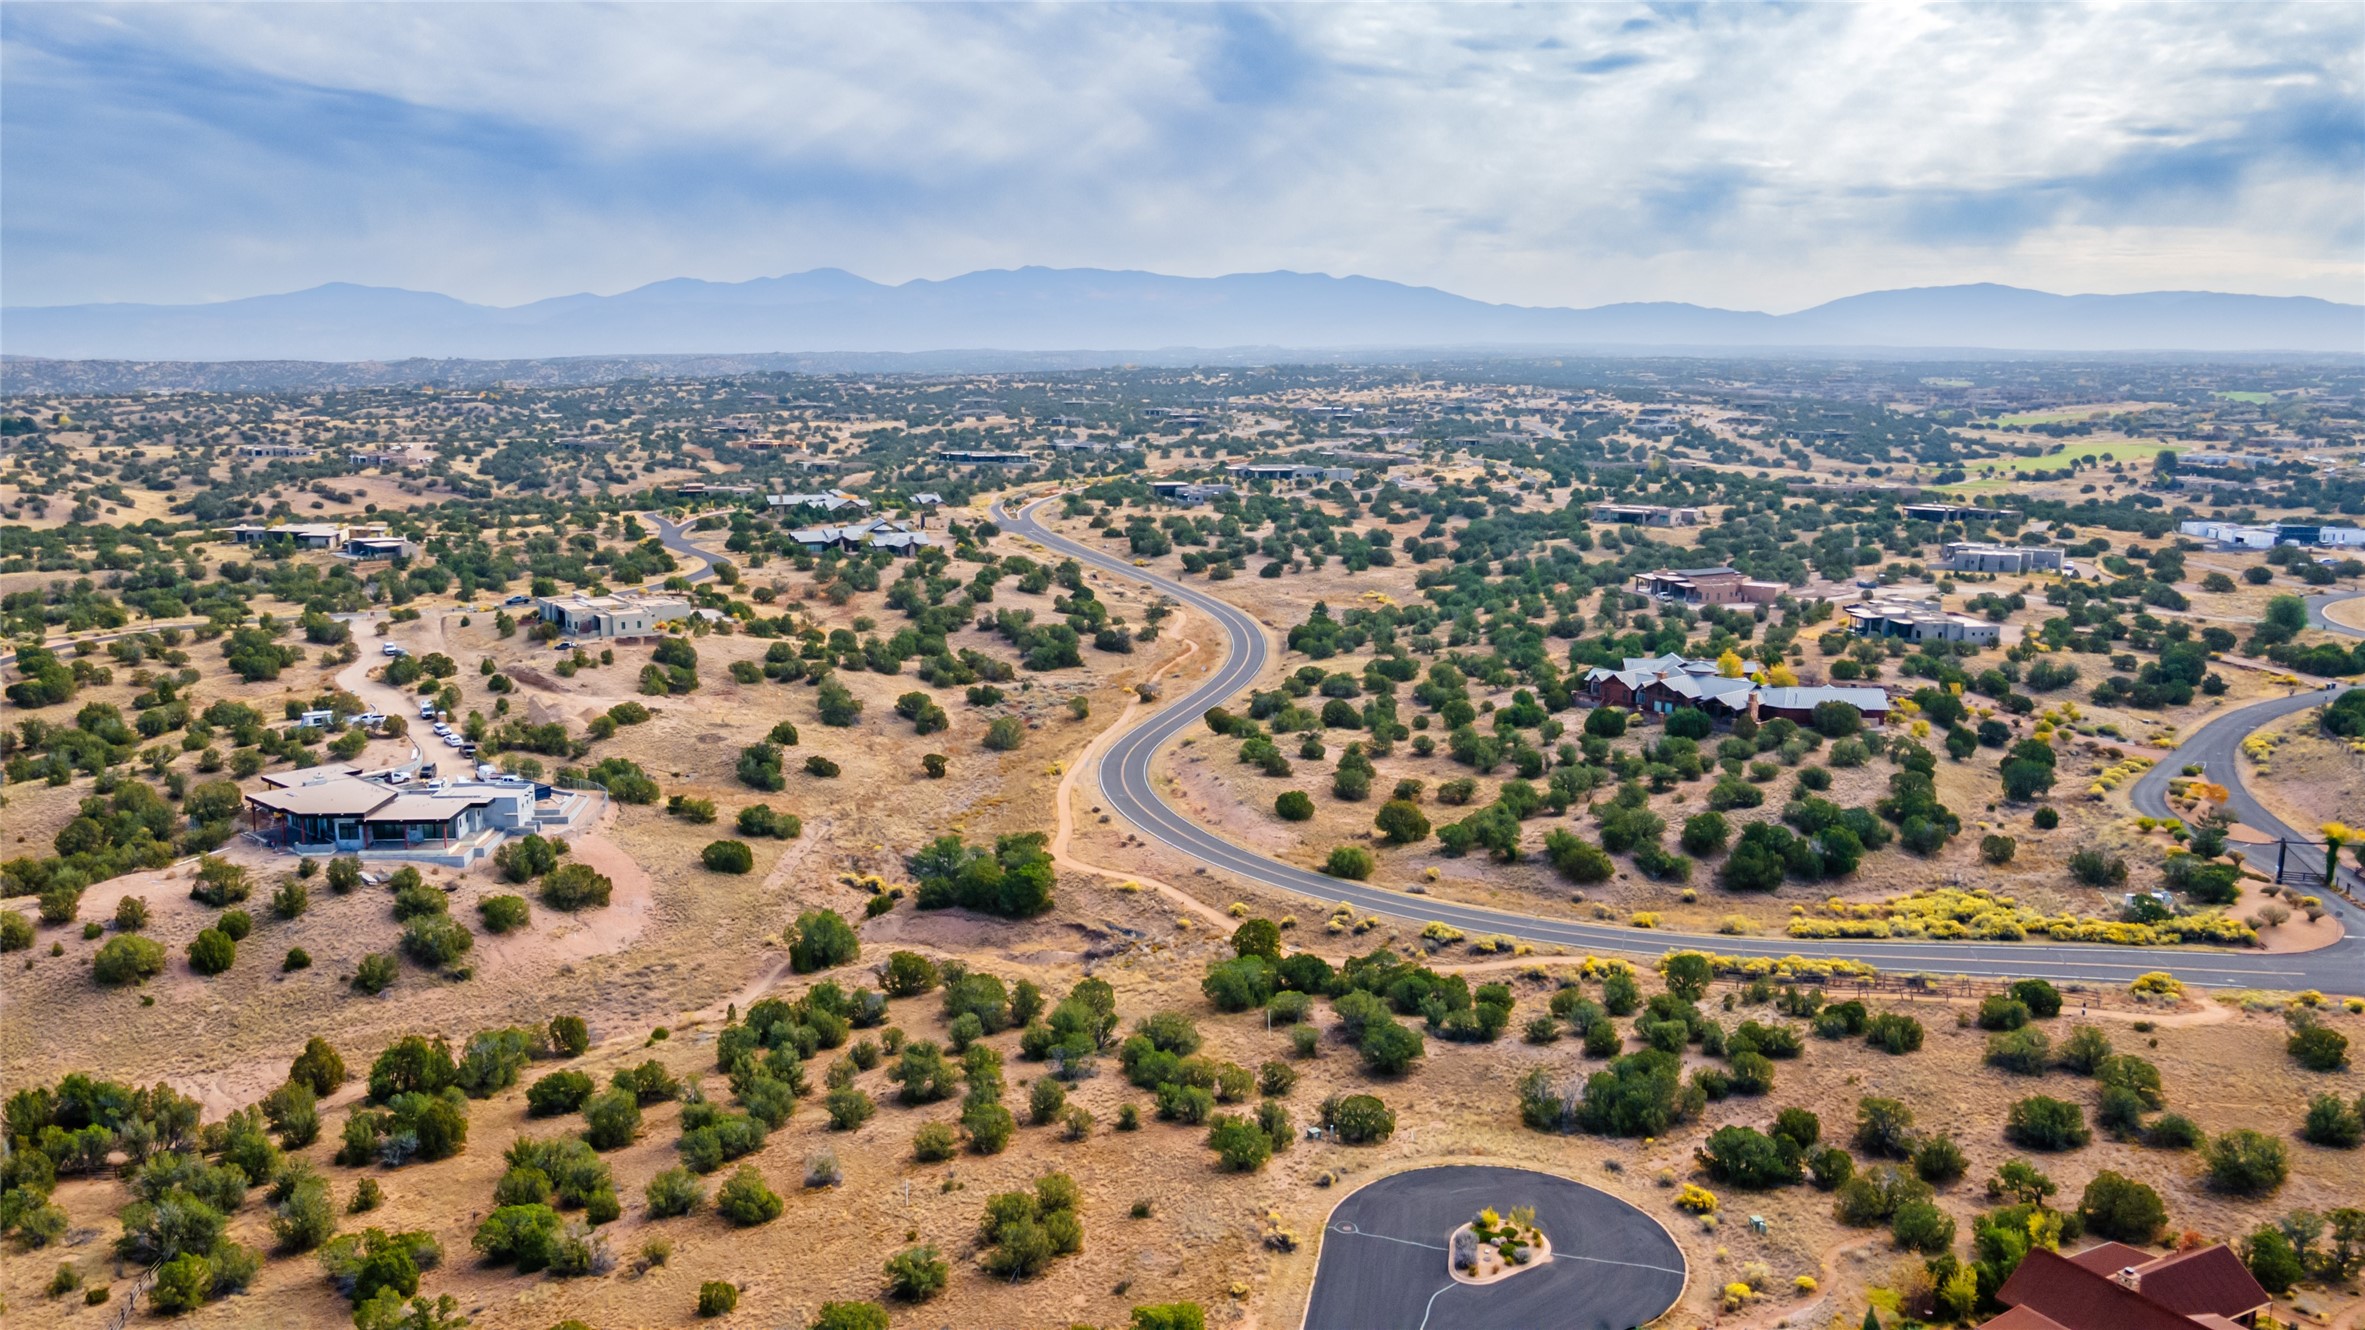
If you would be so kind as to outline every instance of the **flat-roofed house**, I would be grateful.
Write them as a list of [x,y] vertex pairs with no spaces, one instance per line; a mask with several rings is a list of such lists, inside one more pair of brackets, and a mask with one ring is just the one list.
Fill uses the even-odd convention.
[[508,835],[532,830],[536,823],[536,787],[530,784],[455,783],[434,788],[397,786],[348,774],[334,774],[307,783],[251,792],[246,798],[250,836],[289,853],[344,853],[455,858],[463,864],[474,861]]
[[824,492],[766,494],[765,499],[767,507],[776,509],[789,508],[810,508],[827,513],[846,511],[867,511],[871,505],[869,501],[843,491],[824,491]]
[[389,560],[415,557],[419,546],[405,538],[388,534],[354,534],[346,540],[340,552],[346,557],[357,560]]
[[1032,453],[1014,450],[943,449],[935,454],[935,459],[948,465],[963,466],[987,465],[1004,466],[1021,466],[1033,463],[1036,459]]
[[2001,508],[1987,508],[1938,502],[1903,503],[1900,507],[1901,514],[1909,519],[1935,523],[2016,520],[2020,515],[2017,509]]
[[1876,725],[1884,723],[1892,710],[1885,689],[1866,686],[1792,686],[1762,688],[1756,693],[1757,718],[1761,720],[1785,718],[1801,724],[1810,724],[1816,706],[1829,702],[1839,702],[1854,708],[1864,720]]
[[1352,481],[1355,475],[1354,468],[1282,463],[1248,463],[1228,465],[1225,470],[1236,479],[1249,482],[1261,480],[1293,484],[1309,484]]
[[1943,562],[1949,571],[1992,573],[2011,575],[2043,571],[2060,572],[2065,568],[2062,550],[2046,547],[2006,546],[1963,541],[1945,544]]
[[539,618],[557,624],[569,636],[590,637],[622,642],[656,636],[661,624],[689,617],[692,607],[684,600],[630,594],[598,596],[577,594],[539,598],[536,603]]
[[1697,525],[1701,519],[1701,510],[1695,507],[1673,507],[1654,505],[1611,503],[1598,503],[1590,510],[1593,521],[1659,527]]
[[2000,625],[1977,617],[1946,611],[1937,602],[1878,600],[1843,606],[1856,636],[1899,638],[1916,643],[1935,641],[1964,642],[1983,647],[1996,645],[2000,640]]
[[259,544],[272,539],[287,539],[298,549],[334,549],[344,544],[348,537],[348,530],[344,525],[332,523],[282,524],[274,525],[240,524],[230,528],[230,536],[240,544]]
[[1151,488],[1158,497],[1186,506],[1201,506],[1215,499],[1229,496],[1237,492],[1232,485],[1186,481],[1168,480],[1153,482]]
[[1781,583],[1752,580],[1739,570],[1725,566],[1663,570],[1638,575],[1632,584],[1635,590],[1656,599],[1678,601],[1689,604],[1772,603],[1785,589]]

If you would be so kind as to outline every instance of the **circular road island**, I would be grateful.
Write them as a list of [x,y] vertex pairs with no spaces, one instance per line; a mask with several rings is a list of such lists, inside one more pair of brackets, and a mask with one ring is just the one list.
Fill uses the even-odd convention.
[[[1457,1165],[1423,1168],[1388,1176],[1352,1192],[1335,1208],[1326,1226],[1303,1330],[1631,1330],[1664,1314],[1681,1296],[1687,1273],[1682,1253],[1661,1223],[1618,1197],[1556,1175],[1508,1166]],[[1550,1258],[1514,1277],[1485,1285],[1457,1281],[1450,1270],[1449,1235],[1480,1209],[1533,1206],[1536,1226],[1550,1237]]]

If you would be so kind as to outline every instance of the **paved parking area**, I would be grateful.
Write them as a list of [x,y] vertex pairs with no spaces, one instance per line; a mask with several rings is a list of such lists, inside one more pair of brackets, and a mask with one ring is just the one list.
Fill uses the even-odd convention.
[[[1305,1329],[1321,1330],[1630,1330],[1664,1314],[1681,1296],[1685,1280],[1685,1258],[1660,1223],[1621,1199],[1568,1179],[1532,1170],[1492,1166],[1442,1166],[1393,1175],[1359,1189],[1338,1205],[1325,1229]],[[1550,1261],[1488,1286],[1461,1285],[1448,1274],[1447,1235],[1486,1206],[1503,1210],[1531,1205],[1554,1250]]]

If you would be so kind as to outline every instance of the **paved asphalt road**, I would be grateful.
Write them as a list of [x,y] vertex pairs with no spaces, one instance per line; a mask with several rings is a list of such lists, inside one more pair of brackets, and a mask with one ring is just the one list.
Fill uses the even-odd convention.
[[[1232,650],[1215,676],[1112,743],[1100,762],[1099,783],[1106,804],[1149,836],[1211,868],[1326,903],[1344,900],[1358,910],[1413,925],[1436,919],[1472,935],[1492,933],[1569,949],[1651,955],[1682,946],[1735,957],[1806,955],[1864,961],[1886,972],[2019,978],[2121,985],[2148,971],[2165,970],[2200,985],[2365,994],[2365,920],[2343,908],[2350,935],[2330,949],[2290,954],[2174,948],[2130,948],[2095,944],[1757,940],[1637,930],[1501,911],[1412,895],[1323,875],[1236,846],[1197,825],[1162,799],[1150,770],[1156,749],[1259,677],[1272,650],[1262,627],[1249,615],[1218,597],[1052,533],[1030,515],[998,504],[995,515],[1004,528],[1104,570],[1142,582],[1212,618],[1225,629]],[[2207,755],[2230,750],[2258,723],[2317,700],[2301,697],[2245,707],[2205,726],[2146,778],[2164,787],[2166,775],[2194,760],[2204,761],[2213,777],[2233,787],[2231,758]]]
[[675,523],[653,513],[640,513],[640,517],[655,528],[662,545],[678,557],[692,561],[698,570],[684,575],[687,581],[694,582],[705,580],[714,576],[713,556],[692,544],[685,536],[695,522]]
[[[1662,1225],[1621,1199],[1564,1178],[1530,1170],[1488,1166],[1446,1166],[1395,1174],[1358,1189],[1334,1209],[1323,1236],[1315,1282],[1302,1330],[1623,1330],[1648,1323],[1674,1305],[1684,1291],[1686,1262]],[[1461,1284],[1449,1275],[1448,1236],[1484,1208],[1509,1209],[1529,1205],[1554,1251],[1550,1259],[1487,1286]]]
[[2331,605],[2339,602],[2365,598],[2365,592],[2342,592],[2305,596],[2310,623],[2318,629],[2354,637],[2365,637],[2365,630],[2353,627],[2334,621],[2325,615],[2324,610]]

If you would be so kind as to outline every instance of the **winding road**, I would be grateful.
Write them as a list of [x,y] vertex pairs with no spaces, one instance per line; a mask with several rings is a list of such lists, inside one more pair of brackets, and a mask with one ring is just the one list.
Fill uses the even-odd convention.
[[2325,612],[2331,605],[2346,601],[2365,599],[2365,592],[2342,592],[2306,596],[2305,601],[2311,626],[2321,630],[2353,637],[2365,637],[2365,628],[2353,627],[2330,618]]
[[[1229,656],[1210,679],[1115,740],[1102,757],[1096,777],[1106,805],[1147,835],[1204,866],[1324,903],[1344,901],[1358,910],[1417,927],[1434,919],[1471,934],[1501,934],[1532,943],[1584,950],[1652,954],[1685,946],[1725,956],[1777,958],[1800,954],[1860,961],[1889,972],[2021,978],[2122,986],[2145,972],[2165,970],[2196,985],[2365,994],[2365,916],[2327,893],[2347,931],[2341,942],[2312,952],[2290,953],[2073,944],[1755,939],[1653,932],[1464,905],[1331,877],[1236,846],[1191,821],[1161,797],[1150,766],[1158,749],[1258,678],[1274,650],[1262,624],[1225,600],[1053,533],[1032,516],[1041,501],[1016,510],[999,501],[992,511],[1003,528],[1093,567],[1141,582],[1215,620],[1229,639]],[[2213,719],[2143,778],[2134,791],[2140,809],[2147,789],[2163,799],[2168,774],[2196,761],[2233,792],[2242,821],[2270,834],[2293,835],[2241,791],[2233,756],[2241,738],[2267,720],[2324,701],[2323,695],[2302,694],[2248,706]],[[2359,886],[2355,872],[2343,868],[2345,880]]]

